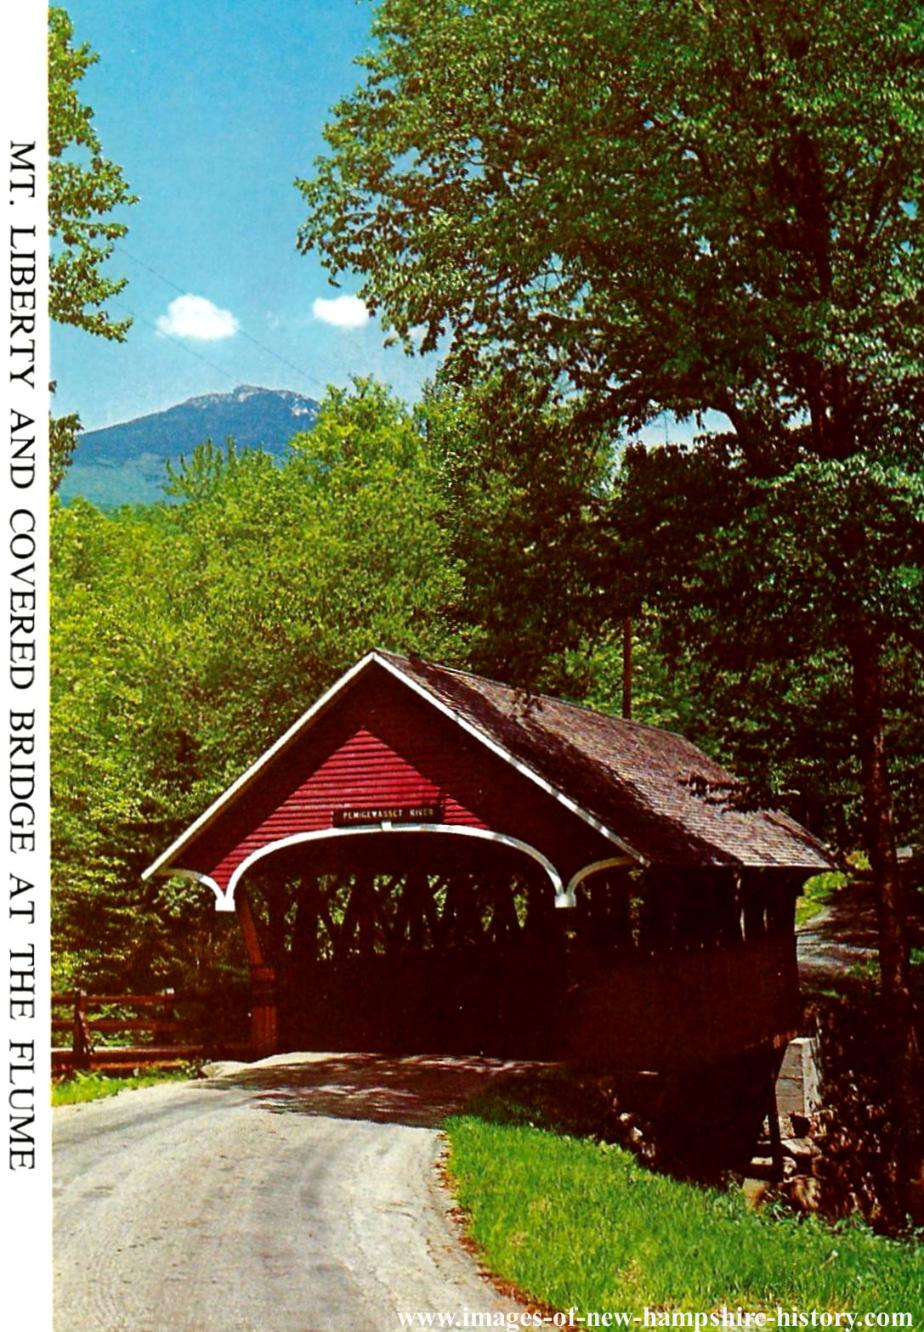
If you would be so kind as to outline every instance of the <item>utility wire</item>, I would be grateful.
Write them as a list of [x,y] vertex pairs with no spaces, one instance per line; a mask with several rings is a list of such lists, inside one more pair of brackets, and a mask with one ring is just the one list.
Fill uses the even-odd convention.
[[[258,348],[306,380],[326,391],[327,386],[315,376],[304,370],[262,343],[243,328],[239,327],[240,334]],[[120,245],[114,245],[115,250],[143,268],[172,289],[182,295],[189,294],[189,288],[180,286],[147,263],[129,252]],[[170,337],[175,341],[180,341],[172,335],[163,334],[161,330],[146,320],[142,320],[164,336]],[[178,343],[194,355],[199,355],[186,346],[183,341]],[[213,364],[203,357],[199,356],[207,364]]]
[[228,374],[227,367],[221,367],[190,347],[173,334],[165,333],[150,320],[130,308],[121,300],[114,298],[110,298],[112,304],[124,311],[134,320],[146,325],[160,335],[174,342],[190,355],[201,361],[224,376]]

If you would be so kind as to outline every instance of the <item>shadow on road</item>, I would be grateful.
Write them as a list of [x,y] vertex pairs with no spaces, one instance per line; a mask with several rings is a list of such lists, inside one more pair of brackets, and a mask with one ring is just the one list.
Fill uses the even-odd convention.
[[459,1111],[472,1096],[484,1090],[492,1081],[537,1066],[526,1062],[496,1059],[479,1056],[348,1054],[282,1056],[205,1081],[202,1086],[222,1091],[232,1087],[252,1094],[253,1107],[274,1113],[293,1113],[437,1128],[447,1115]]

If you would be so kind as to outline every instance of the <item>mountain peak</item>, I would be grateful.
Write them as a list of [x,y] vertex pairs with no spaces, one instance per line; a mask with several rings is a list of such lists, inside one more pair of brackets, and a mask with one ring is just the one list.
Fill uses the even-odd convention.
[[241,384],[230,392],[199,395],[161,411],[81,435],[61,492],[64,500],[79,495],[103,506],[153,502],[164,498],[162,491],[166,461],[176,462],[207,438],[219,444],[231,436],[240,448],[259,447],[280,458],[292,436],[310,428],[317,414],[318,402],[295,391]]
[[[256,396],[273,397],[285,402],[294,401],[312,403],[316,401],[294,391],[286,389],[272,389],[257,385],[241,384],[229,392],[197,395],[177,405],[181,407],[189,406],[200,408],[218,404],[243,402]],[[169,408],[165,411],[177,410],[175,408]]]

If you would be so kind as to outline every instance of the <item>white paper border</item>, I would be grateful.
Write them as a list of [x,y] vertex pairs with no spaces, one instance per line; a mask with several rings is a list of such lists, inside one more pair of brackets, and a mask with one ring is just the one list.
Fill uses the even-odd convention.
[[[47,315],[48,238],[47,233],[47,149],[46,6],[36,0],[10,0],[3,8],[0,37],[0,120],[5,161],[2,208],[8,218],[4,233],[3,431],[3,621],[5,626],[2,677],[4,752],[2,841],[4,894],[0,1044],[3,1054],[3,1238],[0,1247],[0,1274],[5,1326],[41,1331],[52,1326],[51,1223],[50,986],[49,900],[50,896],[48,698],[48,419],[49,345]],[[35,519],[36,625],[37,660],[34,681],[24,688],[13,688],[10,671],[10,594],[15,561],[10,550],[10,523],[16,510],[29,510]],[[11,227],[35,227],[37,309],[34,388],[10,380],[11,367],[21,368],[22,358],[11,355],[10,276]],[[35,710],[35,851],[11,850],[10,711]],[[31,1169],[10,1168],[11,1041],[34,1042],[35,1166]],[[11,1017],[10,952],[31,945],[35,948],[36,996],[34,1015]],[[14,485],[11,473],[11,409],[30,415],[35,423],[35,473],[30,483]],[[11,189],[10,143],[34,142],[35,194]],[[10,913],[10,873],[34,884],[35,919]]]

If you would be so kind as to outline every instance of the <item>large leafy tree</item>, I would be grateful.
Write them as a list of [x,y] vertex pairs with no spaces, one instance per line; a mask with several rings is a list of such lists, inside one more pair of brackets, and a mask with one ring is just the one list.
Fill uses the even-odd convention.
[[[105,304],[125,287],[126,279],[110,276],[105,268],[115,241],[126,233],[128,227],[112,213],[136,201],[123,177],[121,168],[106,157],[93,124],[93,110],[80,100],[79,83],[99,57],[86,43],[74,46],[72,22],[63,7],[49,8],[48,33],[48,98],[49,160],[48,199],[51,252],[49,284],[49,314],[55,322],[76,327],[111,340],[124,341],[131,320],[113,320]],[[72,415],[52,421],[51,444],[52,487],[57,488],[73,450],[80,421]]]
[[338,106],[326,133],[332,150],[301,188],[311,210],[299,237],[304,248],[317,246],[333,272],[359,270],[363,295],[403,337],[429,349],[448,331],[452,371],[517,364],[547,380],[559,375],[609,421],[636,426],[668,407],[683,415],[711,408],[727,413],[744,442],[810,417],[812,442],[823,454],[850,452],[863,420],[877,433],[882,412],[919,403],[921,122],[922,18],[912,0],[788,3],[616,2],[573,5],[567,0],[383,0],[373,25],[378,48],[364,59],[366,83]]
[[[638,588],[694,621],[693,642],[735,637],[742,612],[752,662],[801,653],[833,654],[849,673],[854,751],[862,771],[867,846],[879,886],[882,985],[889,1004],[896,1103],[909,1111],[920,1075],[893,830],[883,702],[889,661],[921,647],[924,407],[924,15],[915,0],[761,0],[589,0],[382,0],[363,86],[338,106],[314,178],[300,182],[309,210],[299,243],[318,248],[333,272],[359,271],[363,296],[410,347],[449,342],[445,374],[455,382],[527,377],[569,403],[575,427],[631,434],[662,411],[699,420],[701,442],[656,458],[638,448],[629,460],[613,571],[658,572]],[[921,1124],[909,1113],[898,1170],[909,1202],[924,1173]]]
[[588,685],[586,671],[574,671],[573,645],[600,624],[600,608],[606,597],[601,586],[608,550],[599,520],[600,506],[610,490],[613,457],[609,438],[601,431],[579,441],[572,427],[572,413],[566,405],[546,402],[547,392],[528,383],[501,391],[497,377],[461,392],[446,383],[429,387],[419,412],[436,465],[443,505],[441,518],[466,577],[463,614],[470,631],[469,658],[473,668],[518,684],[580,695]]

